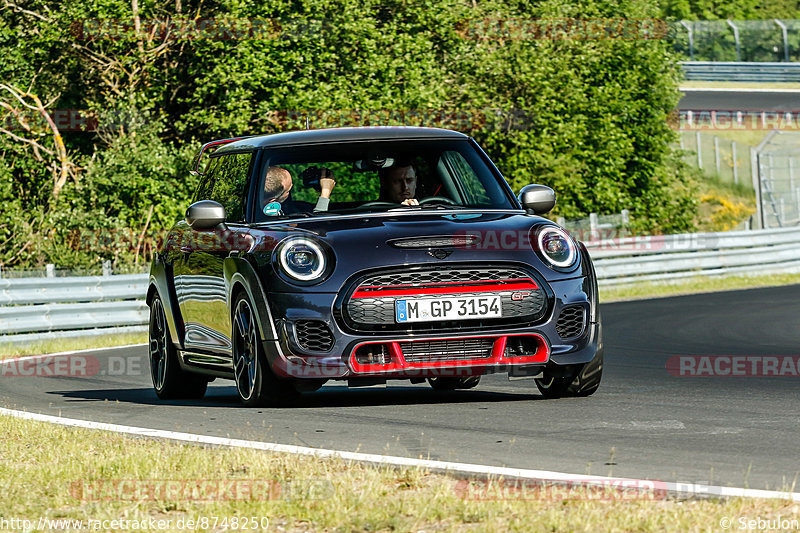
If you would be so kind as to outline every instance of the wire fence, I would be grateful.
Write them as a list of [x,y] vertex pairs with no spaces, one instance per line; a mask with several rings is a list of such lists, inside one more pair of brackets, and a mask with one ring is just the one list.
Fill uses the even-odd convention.
[[754,182],[753,175],[754,170],[753,161],[753,146],[704,132],[696,131],[681,131],[680,136],[680,147],[683,151],[686,162],[703,170],[708,174],[715,175],[722,181],[744,185],[752,187]]
[[756,165],[759,176],[760,217],[765,228],[774,228],[800,225],[800,134],[774,131],[767,136],[758,148]]
[[766,134],[758,146],[752,146],[700,131],[680,131],[680,146],[684,151],[684,161],[701,169],[708,175],[723,181],[750,187],[755,191],[757,212],[754,227],[766,229],[800,225],[800,133],[775,130]]
[[800,62],[800,19],[782,19],[737,21],[730,20],[694,21],[678,21],[670,25],[670,36],[674,49],[691,61],[750,62]]

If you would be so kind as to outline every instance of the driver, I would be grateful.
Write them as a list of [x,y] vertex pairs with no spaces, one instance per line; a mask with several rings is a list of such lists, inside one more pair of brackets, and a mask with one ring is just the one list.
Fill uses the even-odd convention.
[[380,182],[380,195],[379,200],[387,202],[398,203],[402,205],[419,205],[418,200],[414,198],[416,192],[417,180],[416,172],[412,163],[402,164],[403,163],[386,168],[382,168],[378,171]]

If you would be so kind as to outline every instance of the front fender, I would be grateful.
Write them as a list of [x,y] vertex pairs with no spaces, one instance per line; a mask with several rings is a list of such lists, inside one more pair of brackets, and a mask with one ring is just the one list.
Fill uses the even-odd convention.
[[157,255],[151,267],[149,281],[146,303],[149,307],[157,293],[160,297],[164,308],[167,321],[167,325],[172,343],[182,349],[185,330],[183,320],[180,314],[177,295],[174,284],[174,278],[168,270],[171,270],[159,255]]
[[246,259],[239,257],[229,257],[224,260],[224,277],[228,295],[228,312],[232,317],[234,300],[238,290],[244,290],[247,294],[249,300],[255,309],[259,334],[262,341],[277,340],[278,338],[273,318],[269,308],[267,297],[262,284],[254,268]]

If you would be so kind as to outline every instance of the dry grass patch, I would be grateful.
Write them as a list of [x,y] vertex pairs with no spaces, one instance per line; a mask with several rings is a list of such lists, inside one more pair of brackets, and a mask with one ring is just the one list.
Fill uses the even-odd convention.
[[[777,500],[579,500],[567,500],[508,497],[507,493],[487,498],[464,497],[463,481],[418,469],[379,468],[335,459],[321,459],[240,449],[210,448],[133,438],[103,432],[63,427],[2,416],[0,420],[0,498],[3,503],[2,516],[36,520],[40,517],[102,520],[154,518],[173,521],[199,517],[267,517],[273,531],[518,531],[523,532],[580,531],[666,531],[693,532],[718,531],[721,518],[770,518],[798,516],[798,504]],[[96,488],[125,480],[137,483],[139,488],[164,480],[187,482],[224,480],[251,487],[273,487],[268,496],[245,499],[219,498],[201,502],[180,491],[136,499],[127,491]]]

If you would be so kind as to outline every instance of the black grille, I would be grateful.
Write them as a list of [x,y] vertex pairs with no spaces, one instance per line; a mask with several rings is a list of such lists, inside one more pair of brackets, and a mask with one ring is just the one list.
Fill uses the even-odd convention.
[[467,283],[492,282],[501,282],[496,292],[448,294],[444,291],[440,296],[457,296],[461,297],[497,295],[501,298],[502,318],[470,319],[470,323],[479,327],[500,324],[530,323],[542,318],[547,308],[547,296],[542,288],[521,291],[514,289],[503,290],[503,280],[532,280],[531,275],[521,269],[507,268],[440,268],[436,270],[431,269],[380,274],[367,277],[359,282],[356,289],[362,297],[351,298],[346,305],[348,323],[357,329],[374,330],[399,329],[420,330],[451,329],[461,323],[433,322],[395,323],[395,301],[398,297],[381,295],[384,290],[398,288],[425,288],[430,290],[428,296],[436,297],[436,288],[460,286],[467,291]]
[[406,342],[400,343],[401,350],[406,361],[416,363],[444,361],[456,361],[461,360],[490,358],[494,340],[493,338],[474,338],[472,339],[455,339]]
[[468,269],[449,269],[429,270],[413,272],[401,272],[389,274],[378,275],[367,278],[359,285],[363,287],[368,286],[377,287],[391,285],[422,285],[452,282],[491,281],[510,279],[529,278],[530,276],[524,272],[514,269]]
[[584,317],[585,311],[583,306],[566,306],[561,312],[557,321],[556,328],[557,332],[562,339],[566,339],[579,336],[584,331]]
[[300,347],[311,352],[327,352],[334,346],[334,338],[329,328],[324,322],[315,320],[299,320],[295,322],[295,327],[298,343]]

